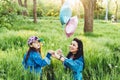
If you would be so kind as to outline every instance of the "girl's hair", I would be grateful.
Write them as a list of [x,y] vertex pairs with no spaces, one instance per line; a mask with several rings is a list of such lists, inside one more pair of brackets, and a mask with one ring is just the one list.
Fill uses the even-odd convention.
[[[82,41],[76,38],[74,38],[73,41],[76,41],[78,44],[78,50],[76,54],[74,55],[73,60],[77,59],[82,56],[84,56],[83,53],[84,55],[83,49],[83,45]],[[69,52],[67,56],[67,58],[69,58],[73,55],[72,52]]]
[[[29,47],[29,49],[26,55],[25,63],[26,63],[29,57],[31,51],[35,51],[40,53],[41,55],[41,47],[38,49],[33,48],[35,47]],[[31,44],[32,44],[32,43],[31,42]]]

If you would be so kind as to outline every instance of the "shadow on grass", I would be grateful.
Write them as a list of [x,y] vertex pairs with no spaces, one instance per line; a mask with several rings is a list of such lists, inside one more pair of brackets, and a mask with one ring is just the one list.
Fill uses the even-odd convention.
[[102,34],[99,34],[90,32],[86,32],[85,34],[84,32],[84,36],[91,37],[102,37]]

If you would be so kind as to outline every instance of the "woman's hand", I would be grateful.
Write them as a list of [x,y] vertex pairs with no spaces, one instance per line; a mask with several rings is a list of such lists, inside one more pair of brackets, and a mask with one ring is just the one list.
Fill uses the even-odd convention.
[[55,53],[51,55],[53,56],[52,57],[56,58],[57,59],[61,58],[59,57],[61,56],[56,53]]
[[59,56],[59,58],[58,59],[62,61],[62,62],[66,59],[63,54],[61,49],[57,49],[59,50],[56,50],[56,52]]
[[56,53],[61,56],[63,56],[62,51],[63,50],[59,49],[55,51],[57,52]]
[[55,59],[59,59],[60,55],[58,55],[55,51],[51,50],[49,50],[48,53],[50,53],[52,57],[57,58]]
[[66,60],[65,59],[62,53],[62,51],[63,50],[59,49],[55,51],[51,50],[47,51],[51,54],[51,56],[62,61]]

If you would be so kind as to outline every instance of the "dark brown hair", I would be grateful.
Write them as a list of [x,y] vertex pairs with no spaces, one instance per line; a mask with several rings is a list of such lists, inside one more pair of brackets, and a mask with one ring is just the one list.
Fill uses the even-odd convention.
[[67,56],[68,59],[72,57],[74,55],[73,60],[80,58],[82,55],[83,61],[83,65],[84,63],[83,68],[84,69],[85,68],[84,57],[83,45],[82,41],[76,38],[74,38],[73,41],[76,41],[78,44],[78,50],[76,54],[71,54],[73,53],[71,52],[69,52]]
[[[78,44],[78,50],[76,54],[74,54],[73,60],[80,58],[78,57],[84,56],[83,53],[84,55],[83,49],[83,45],[82,41],[76,38],[74,38],[73,41],[76,41]],[[69,52],[67,56],[67,58],[71,58],[69,57],[73,56],[72,52]]]

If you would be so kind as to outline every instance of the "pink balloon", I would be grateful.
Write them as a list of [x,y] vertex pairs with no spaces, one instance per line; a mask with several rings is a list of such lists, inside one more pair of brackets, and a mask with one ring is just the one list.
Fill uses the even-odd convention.
[[65,28],[65,32],[67,37],[69,37],[74,33],[76,29],[78,24],[78,20],[77,16],[75,16],[71,18],[70,19]]

